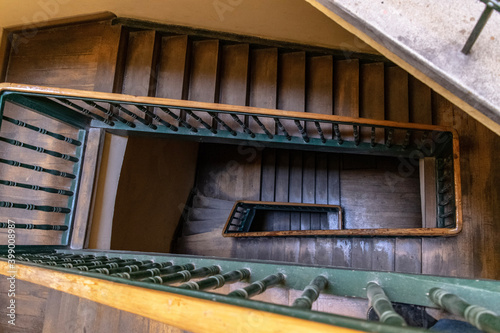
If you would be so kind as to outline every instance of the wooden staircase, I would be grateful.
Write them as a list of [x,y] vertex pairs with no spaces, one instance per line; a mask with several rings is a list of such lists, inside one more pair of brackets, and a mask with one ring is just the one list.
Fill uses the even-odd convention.
[[[101,91],[253,106],[338,115],[442,125],[455,125],[467,143],[464,150],[466,160],[469,153],[477,160],[490,159],[490,150],[478,150],[474,139],[475,133],[480,132],[485,142],[498,142],[497,138],[465,117],[453,106],[403,70],[372,56],[356,55],[347,60],[341,52],[313,49],[306,46],[277,44],[261,40],[226,38],[220,35],[187,35],[178,30],[171,32],[113,25],[108,22],[94,22],[59,28],[40,30],[36,38],[37,42],[18,45],[17,51],[10,56],[5,81],[79,88]],[[286,249],[300,244],[303,262],[317,261],[341,266],[431,274],[472,275],[474,271],[479,274],[485,265],[474,267],[473,253],[469,250],[472,239],[477,246],[484,245],[498,252],[490,235],[495,234],[477,226],[465,229],[465,236],[454,239],[389,238],[338,238],[325,245],[320,239],[294,239],[293,244],[283,239]],[[239,162],[251,158],[253,162],[238,170],[235,180],[242,183],[226,182],[244,199],[265,200],[272,197],[276,200],[305,202],[326,200],[318,192],[324,192],[324,182],[317,180],[329,175],[330,159],[326,164],[320,153],[275,151],[258,147],[233,157]],[[472,199],[469,195],[464,207],[470,216],[478,213],[480,207],[497,207],[484,203],[495,199],[483,197]],[[57,40],[77,32],[86,36],[84,45],[75,40],[61,39],[64,46],[55,47],[53,43],[42,43],[48,40]],[[225,200],[232,199],[222,187],[204,195]],[[340,177],[350,175],[342,157],[339,161]],[[475,188],[471,179],[466,178],[466,188],[477,192],[474,198],[484,191]],[[477,163],[466,167],[465,174],[483,171]],[[31,61],[38,54],[43,54],[52,63]],[[377,130],[377,143],[383,143],[385,138],[384,130]],[[68,71],[77,69],[86,73],[67,76]],[[458,246],[466,254],[459,258],[455,250]],[[483,177],[495,177],[495,170],[489,170]],[[361,138],[368,141],[371,133],[361,132]],[[350,188],[344,188],[341,181],[338,192],[344,193]],[[299,255],[290,254],[294,262],[301,257],[299,249]],[[316,135],[313,128],[307,128],[309,135]],[[340,203],[347,206],[350,202],[347,197]],[[489,220],[485,217],[486,228],[491,231]],[[353,136],[352,132],[344,132],[342,136]],[[494,212],[490,209],[486,216],[495,216]],[[65,69],[56,71],[46,74],[53,68]],[[293,190],[302,182],[300,191]],[[486,236],[487,243],[478,242]],[[352,166],[352,170],[358,170],[359,166]],[[297,165],[309,166],[301,169]],[[484,236],[474,236],[476,232]],[[316,170],[308,173],[303,170]]]
[[[211,102],[360,117],[454,126],[464,141],[461,152],[463,159],[464,210],[467,224],[462,234],[455,238],[319,238],[243,239],[237,241],[220,237],[225,214],[236,198],[262,200],[333,203],[337,199],[344,206],[355,205],[355,200],[344,195],[351,189],[345,181],[362,171],[368,179],[385,161],[306,151],[289,151],[257,146],[238,151],[237,145],[209,155],[210,145],[204,143],[200,148],[196,188],[199,190],[176,248],[178,252],[195,254],[203,246],[205,254],[251,259],[275,260],[377,270],[470,277],[499,278],[498,261],[492,260],[500,251],[497,240],[499,230],[494,222],[498,212],[498,167],[500,163],[496,163],[500,141],[498,137],[398,67],[361,55],[356,59],[345,59],[337,52],[288,46],[272,47],[268,41],[243,41],[213,36],[189,36],[178,31],[171,33],[113,25],[107,21],[40,30],[32,42],[18,45],[18,49],[10,55],[5,81]],[[363,317],[367,301],[355,299],[349,302],[340,297],[329,295],[314,304],[316,310],[323,311],[334,308],[336,313]],[[304,227],[326,222],[285,214],[269,224],[279,228],[286,224]],[[60,240],[46,232],[36,233],[18,230],[24,244],[54,244]],[[403,187],[413,196],[418,190],[414,177],[409,177]],[[291,290],[289,294],[271,295],[275,300],[286,303],[300,292]],[[213,176],[226,168],[235,171],[221,176],[214,187]],[[386,132],[377,130],[377,143],[384,143]],[[31,317],[31,310],[20,310],[19,319]],[[101,324],[107,327],[110,321],[100,313]],[[46,318],[57,316],[59,311],[47,311]],[[361,132],[362,140],[370,140],[370,133]],[[78,307],[85,308],[86,299],[81,299]],[[39,328],[39,321],[34,321],[31,330]],[[315,135],[314,128],[307,127],[308,134]],[[77,31],[81,39],[72,38]],[[69,310],[61,308],[61,313],[67,314]],[[7,234],[0,232],[3,241]],[[238,164],[227,164],[232,159]],[[346,131],[343,136],[354,135]]]

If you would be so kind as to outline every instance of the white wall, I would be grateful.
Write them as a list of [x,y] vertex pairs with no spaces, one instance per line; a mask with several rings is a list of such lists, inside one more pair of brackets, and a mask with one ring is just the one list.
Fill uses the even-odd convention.
[[113,12],[120,17],[128,17],[165,23],[183,25],[220,31],[229,32],[320,46],[375,53],[373,49],[345,30],[303,0],[146,0],[142,1],[132,0],[41,0],[0,0],[0,27],[7,27],[46,21],[61,18],[107,11]]

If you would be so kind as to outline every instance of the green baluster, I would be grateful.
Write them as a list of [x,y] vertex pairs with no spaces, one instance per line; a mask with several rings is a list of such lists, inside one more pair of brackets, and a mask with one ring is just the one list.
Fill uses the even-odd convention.
[[390,301],[381,287],[377,284],[373,282],[369,282],[367,285],[367,295],[370,303],[373,308],[379,317],[381,322],[391,325],[398,326],[405,326],[407,325],[405,321],[399,314],[395,312]]
[[496,333],[500,332],[500,317],[493,312],[481,306],[470,304],[465,301],[455,294],[449,293],[439,288],[432,288],[429,293],[429,298],[438,306],[455,315],[463,316],[465,320],[479,329],[489,333]]
[[323,276],[318,276],[305,288],[301,296],[295,300],[292,306],[295,307],[305,309],[312,309],[312,303],[318,298],[320,293],[328,284],[328,280]]
[[0,185],[4,185],[8,186],[24,188],[37,191],[42,191],[55,194],[59,194],[68,196],[72,196],[74,193],[71,191],[57,189],[53,188],[27,184],[23,183],[14,182],[12,181],[0,180]]
[[75,179],[77,177],[73,174],[51,169],[47,169],[40,166],[23,163],[17,161],[4,159],[0,158],[0,163],[1,163],[17,167],[20,167],[36,171],[37,172],[42,172],[71,179]]
[[152,268],[164,268],[172,265],[172,262],[152,263],[148,263],[144,264],[140,261],[134,261],[136,262],[129,263],[120,267],[114,268],[98,268],[90,270],[95,271],[99,273],[109,275],[117,273],[129,273],[147,269]]
[[215,289],[220,288],[226,284],[239,281],[246,279],[250,276],[250,271],[247,269],[243,269],[239,270],[235,270],[222,275],[220,274],[214,275],[210,277],[197,282],[191,281],[181,285],[179,288],[195,290],[200,290]]
[[55,157],[74,162],[78,162],[79,160],[78,158],[65,154],[50,150],[40,147],[32,145],[16,140],[0,137],[0,141],[2,141],[8,143],[12,145],[29,149],[37,152],[46,154]]
[[0,202],[0,207],[11,208],[15,208],[29,210],[34,210],[59,213],[69,214],[72,211],[68,208],[61,207],[47,206],[41,206],[30,204],[24,204],[1,201]]
[[155,276],[140,280],[143,282],[150,282],[158,284],[167,284],[179,282],[186,282],[193,278],[197,278],[204,277],[220,273],[220,268],[217,266],[201,267],[203,268],[194,269],[194,265],[190,264],[190,268],[171,274]]
[[236,290],[228,294],[228,296],[243,298],[249,298],[255,295],[261,294],[268,288],[279,284],[285,280],[284,274],[280,273],[270,275],[263,279],[255,282],[246,287]]
[[169,274],[188,269],[194,268],[194,266],[190,264],[185,265],[175,265],[164,268],[149,268],[144,270],[127,273],[128,272],[116,273],[111,276],[115,276],[128,279],[140,279],[141,281],[147,278],[155,277],[164,274]]
[[3,116],[3,120],[9,121],[10,122],[18,126],[27,128],[31,130],[35,131],[41,134],[50,136],[56,139],[67,142],[73,145],[80,146],[81,146],[81,142],[77,140],[61,135],[36,126],[31,125],[25,122],[18,120],[5,116]]

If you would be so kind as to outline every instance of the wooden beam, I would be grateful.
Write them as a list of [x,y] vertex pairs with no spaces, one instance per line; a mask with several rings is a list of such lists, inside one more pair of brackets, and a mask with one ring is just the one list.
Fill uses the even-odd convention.
[[[328,332],[347,333],[360,331],[305,320],[239,306],[210,301],[163,291],[154,290],[110,281],[20,264],[16,264],[17,274],[16,278],[67,293],[109,306],[145,317],[193,332],[247,331],[272,332]],[[9,265],[6,261],[0,261],[0,274],[10,276]]]
[[92,219],[91,219],[95,197],[95,185],[97,177],[99,173],[100,159],[104,141],[104,129],[91,128],[88,134],[84,156],[80,188],[78,192],[78,198],[76,204],[76,209],[71,241],[71,248],[76,249],[82,249],[85,244],[85,240],[88,236],[90,230]]

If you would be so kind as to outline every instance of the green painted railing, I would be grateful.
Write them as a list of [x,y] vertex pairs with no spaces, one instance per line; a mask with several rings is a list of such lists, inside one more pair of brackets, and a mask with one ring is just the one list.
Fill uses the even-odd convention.
[[[486,332],[500,332],[500,281],[476,280],[385,272],[378,272],[292,264],[276,262],[245,261],[208,257],[131,252],[59,250],[45,253],[26,252],[16,256],[17,263],[49,268],[53,270],[150,289],[188,296],[212,302],[224,303],[327,324],[369,332],[416,332],[425,330],[407,326],[406,321],[392,308],[392,302],[404,303],[447,310]],[[368,299],[380,318],[379,322],[365,320],[310,310],[314,301],[323,295],[333,295]],[[291,306],[251,300],[253,296],[266,293],[270,288],[302,290],[302,294],[294,300]],[[220,288],[226,284],[240,282],[240,286],[224,295],[201,291]]]
[[[208,142],[275,147],[333,152],[341,152],[399,157],[403,165],[418,165],[418,161],[426,156],[436,158],[436,227],[445,231],[436,233],[430,232],[422,235],[454,235],[460,231],[462,221],[460,205],[461,199],[458,145],[458,139],[453,129],[429,125],[401,123],[296,112],[292,112],[187,101],[70,90],[11,85],[7,85],[0,96],[0,106],[11,103],[47,116],[80,129],[79,137],[72,138],[7,116],[5,121],[77,147],[77,154],[73,156],[33,144],[0,135],[0,141],[23,149],[74,162],[75,166],[72,174],[24,161],[0,158],[0,163],[73,179],[72,189],[63,193],[55,187],[21,183],[11,179],[1,180],[0,185],[16,186],[65,195],[73,194],[67,208],[73,211],[82,156],[84,150],[85,132],[91,127],[104,129],[109,132],[124,135],[138,133]],[[37,210],[36,206],[15,202],[3,203],[3,207],[14,207]],[[71,218],[69,213],[67,226]]]
[[[7,209],[0,224],[0,228],[9,229],[43,230],[43,232],[61,232],[61,245],[68,246],[73,222],[83,155],[85,150],[85,143],[87,128],[84,124],[78,124],[73,121],[66,122],[63,117],[35,109],[24,110],[19,115],[8,117],[5,113],[6,108],[12,107],[12,101],[8,96],[9,92],[3,92],[0,98],[0,141],[7,152],[8,156],[0,156],[0,161],[5,179],[0,179],[0,190],[8,196],[14,192],[9,188],[17,188],[27,190],[21,199],[6,200],[0,201],[0,207]],[[45,219],[46,224],[38,223],[17,223],[15,218],[11,218],[10,210],[22,210],[43,212],[38,219]],[[46,123],[54,124],[54,120],[72,126],[71,135],[59,133],[55,130],[38,125],[40,117],[33,117],[31,110],[43,115],[41,119],[49,117],[52,119]],[[57,164],[57,159],[62,159],[72,165],[71,172],[53,169],[52,165]],[[61,198],[57,201],[65,201],[66,205],[59,206],[52,204],[54,198]],[[41,185],[40,178],[45,183],[50,182],[57,185]],[[29,184],[21,180],[31,179]],[[55,217],[49,213],[62,214]],[[8,122],[11,126],[6,130]],[[27,119],[19,119],[18,116],[23,117]],[[37,177],[43,174],[47,177]]]

